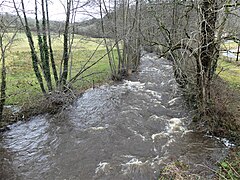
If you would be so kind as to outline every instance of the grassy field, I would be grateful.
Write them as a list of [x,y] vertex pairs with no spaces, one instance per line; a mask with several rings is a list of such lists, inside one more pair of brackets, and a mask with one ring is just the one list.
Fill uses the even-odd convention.
[[[233,125],[240,124],[240,102],[238,101],[240,93],[237,93],[238,91],[240,92],[240,64],[236,63],[236,59],[223,56],[220,56],[220,59],[218,63],[218,68],[217,70],[220,76],[230,87],[235,93],[234,96],[235,101],[230,100],[231,104],[229,104],[228,108],[236,117],[235,121]],[[231,179],[235,180],[240,178],[240,151],[239,144],[235,144],[237,145],[233,148],[232,148],[227,158],[223,160],[223,161],[219,163],[219,167],[220,167],[216,175],[220,179]],[[226,42],[222,47],[229,50],[232,49],[237,49],[237,43],[231,42]],[[231,119],[229,119],[227,123],[231,123]],[[239,131],[235,133],[239,136]]]
[[[30,101],[37,96],[41,96],[40,89],[36,79],[32,68],[32,64],[29,46],[25,34],[19,33],[16,38],[11,47],[7,53],[6,63],[7,69],[7,98],[6,105],[23,105],[26,101]],[[75,35],[72,51],[72,72],[71,76],[73,77],[79,70],[92,54],[98,45],[98,44],[102,42],[102,39],[90,38],[82,37],[84,36]],[[104,57],[99,63],[84,73],[83,76],[85,76],[94,72],[99,72],[99,74],[94,75],[83,80],[77,81],[73,86],[77,89],[84,89],[92,85],[92,82],[99,83],[105,81],[109,78],[110,74],[110,70],[107,57]],[[63,37],[53,36],[53,49],[58,71],[59,73],[60,62],[62,57],[63,41]],[[106,53],[103,43],[101,44],[89,63],[89,65],[97,60]],[[36,48],[37,46],[37,38],[34,34],[34,40]]]
[[237,43],[233,41],[227,41],[221,45],[221,48],[224,49],[228,50],[232,49],[236,49],[237,47]]
[[[218,63],[218,67],[217,72],[223,80],[225,80],[231,87],[240,91],[240,65],[239,65],[236,63],[234,63],[235,59],[234,58],[224,57],[222,54]],[[228,49],[237,49],[237,43],[231,42],[227,42],[222,46]]]
[[224,58],[222,57],[219,62],[218,65],[218,72],[221,78],[225,80],[232,88],[240,90],[240,66],[224,60]]
[[[37,96],[41,93],[32,68],[31,56],[29,52],[30,51],[27,39],[24,33],[18,33],[13,44],[7,53],[7,95],[8,97],[6,103],[8,105],[14,104],[17,105],[22,105],[26,100],[29,101],[35,96]],[[73,67],[71,76],[73,77],[92,54],[95,49],[102,40],[102,39],[91,38],[75,35],[74,42],[73,41],[72,65]],[[79,89],[83,89],[88,87],[92,85],[93,79],[95,83],[106,81],[109,77],[110,73],[107,57],[105,57],[96,65],[83,74],[84,76],[93,72],[98,72],[100,73],[93,76],[77,82],[74,84],[74,88]],[[218,72],[221,78],[230,84],[230,86],[236,89],[240,89],[240,67],[233,63],[224,60],[228,59],[222,55],[218,65]],[[55,58],[57,66],[59,72],[59,65],[62,57],[63,41],[63,37],[58,37],[56,34],[52,39]],[[95,61],[107,52],[103,44],[100,46],[90,62],[90,63]],[[232,49],[237,48],[237,44],[233,42],[227,42],[221,48],[228,49]],[[37,38],[35,34],[34,37],[35,45],[37,48]]]

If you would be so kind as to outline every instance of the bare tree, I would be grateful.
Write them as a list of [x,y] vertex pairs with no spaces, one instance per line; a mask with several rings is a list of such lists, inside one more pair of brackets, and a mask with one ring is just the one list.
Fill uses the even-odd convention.
[[[78,13],[79,9],[84,7],[92,1],[86,1],[83,3],[80,1],[67,0],[66,3],[60,1],[65,9],[66,18],[64,22],[63,39],[63,45],[62,58],[59,67],[59,73],[57,72],[55,60],[53,51],[51,34],[50,29],[51,29],[50,25],[48,5],[49,2],[46,0],[35,0],[35,21],[37,36],[38,47],[36,48],[33,39],[29,25],[27,16],[24,5],[24,0],[21,0],[20,8],[18,8],[14,0],[13,0],[17,14],[22,24],[25,28],[25,34],[27,35],[31,51],[33,64],[33,68],[37,77],[42,90],[45,95],[46,91],[44,86],[46,83],[49,92],[54,91],[51,78],[52,74],[56,83],[57,90],[64,91],[68,89],[70,85],[84,72],[91,67],[97,63],[94,63],[88,67],[86,63],[82,69],[81,67],[78,73],[72,77],[73,52],[73,44],[75,37],[75,30],[76,20]],[[39,20],[39,11],[42,16],[41,20]],[[38,54],[35,49],[40,49]],[[103,58],[99,56],[99,58],[96,62]],[[92,58],[96,51],[94,51],[91,57]],[[50,62],[52,68],[50,71]],[[111,52],[110,49],[108,54]],[[39,8],[39,3],[41,8]],[[22,13],[23,19],[21,16]]]
[[64,31],[63,38],[64,36],[63,51],[63,55],[61,63],[60,75],[60,79],[61,89],[66,85],[68,73],[69,57],[69,43],[68,45],[69,37],[69,31],[70,17],[72,4],[72,0],[67,0],[66,15],[66,17]]
[[34,43],[31,31],[28,24],[28,20],[26,14],[25,8],[23,0],[21,0],[21,5],[23,17],[23,20],[22,18],[19,11],[19,8],[18,8],[16,3],[15,0],[13,0],[14,7],[17,13],[18,17],[19,18],[21,23],[24,28],[25,33],[27,37],[29,45],[31,52],[32,61],[33,69],[35,73],[37,79],[41,89],[44,95],[46,92],[43,81],[41,73],[39,69],[38,62],[39,64],[39,59],[36,52]]
[[137,0],[137,1],[122,0],[118,1],[116,0],[108,2],[110,6],[107,6],[105,0],[99,0],[98,3],[100,9],[101,21],[101,28],[105,38],[104,40],[107,52],[112,43],[113,40],[116,45],[116,49],[117,55],[116,53],[115,57],[113,52],[109,53],[108,57],[113,76],[113,79],[121,79],[137,69],[139,63],[140,53],[140,31],[141,1]]
[[[148,14],[146,18],[144,17],[143,24],[148,24],[150,27],[142,26],[141,32],[145,41],[154,46],[160,47],[159,51],[162,56],[169,54],[169,57],[173,60],[176,79],[181,85],[183,87],[191,89],[191,93],[195,91],[198,92],[193,96],[197,97],[198,107],[200,114],[205,115],[208,109],[208,106],[211,102],[211,85],[213,77],[214,76],[220,51],[220,44],[224,42],[223,36],[222,36],[225,30],[226,21],[228,20],[228,14],[231,14],[231,10],[239,6],[239,4],[234,2],[222,0],[223,1],[210,0],[188,1],[178,1],[174,0],[168,1],[149,1],[145,4]],[[149,18],[154,17],[155,21]]]
[[[1,83],[0,94],[1,92],[0,99],[0,121],[2,120],[3,116],[3,112],[6,99],[6,93],[7,83],[6,78],[7,74],[6,69],[6,62],[7,50],[9,49],[13,42],[15,38],[16,34],[18,30],[18,27],[14,26],[16,25],[16,19],[10,21],[1,16],[0,17],[0,23],[1,21],[0,28],[0,47],[1,55],[0,59],[1,65]],[[4,1],[3,0],[0,4],[0,8],[3,5]]]
[[54,57],[52,45],[51,33],[50,28],[49,12],[48,7],[48,0],[45,0],[46,10],[46,14],[47,20],[46,18],[47,28],[48,37],[49,49],[50,57],[52,68],[53,73],[56,85],[57,86],[58,86],[58,82],[59,80],[57,71]]
[[41,65],[43,73],[43,75],[47,84],[48,90],[48,91],[52,91],[51,75],[50,71],[49,62],[49,56],[47,39],[46,34],[46,25],[45,10],[43,0],[42,3],[42,28],[41,30],[38,18],[38,8],[37,4],[38,4],[37,0],[35,0],[35,17],[37,33],[38,38],[38,42],[40,54]]

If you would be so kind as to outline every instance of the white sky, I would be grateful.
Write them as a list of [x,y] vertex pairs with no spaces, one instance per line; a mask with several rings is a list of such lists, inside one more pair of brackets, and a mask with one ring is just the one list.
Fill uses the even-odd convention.
[[[50,20],[56,20],[58,21],[65,20],[66,17],[64,7],[63,5],[66,5],[66,0],[49,0],[49,16]],[[97,18],[99,17],[98,8],[99,7],[94,7],[91,5],[92,3],[89,5],[79,9],[76,17],[76,21],[80,21],[93,18],[93,17]],[[1,4],[0,11],[1,13],[7,12],[13,14],[15,14],[15,11],[11,2],[13,1],[11,0],[0,0],[0,6]],[[35,0],[24,0],[25,6],[26,11],[28,12],[27,15],[29,17],[35,18],[34,12],[35,8]],[[79,6],[81,6],[87,1],[85,0],[80,0],[80,2]],[[18,3],[21,1],[19,0],[14,0]],[[41,9],[39,3],[39,10]],[[41,15],[39,15],[39,18],[41,18]]]

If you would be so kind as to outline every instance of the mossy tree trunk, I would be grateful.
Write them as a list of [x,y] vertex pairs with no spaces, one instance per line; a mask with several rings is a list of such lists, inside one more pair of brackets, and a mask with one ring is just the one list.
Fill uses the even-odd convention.
[[30,49],[32,60],[32,64],[35,75],[40,86],[41,90],[44,93],[42,94],[46,94],[46,92],[43,81],[41,73],[38,66],[39,60],[37,54],[35,50],[35,47],[31,32],[31,31],[28,24],[28,20],[26,16],[25,7],[23,0],[21,0],[22,11],[23,15],[23,21],[19,13],[19,11],[16,5],[15,0],[13,0],[14,6],[15,9],[20,20],[22,25],[24,26],[24,30],[27,37]]
[[66,19],[65,24],[64,32],[63,37],[64,37],[63,50],[63,56],[61,64],[61,67],[60,72],[61,70],[60,87],[61,89],[65,89],[66,84],[68,75],[68,71],[69,57],[69,49],[68,45],[69,33],[69,28],[70,20],[71,8],[72,0],[68,0],[67,3]]
[[5,57],[5,50],[3,46],[3,40],[2,36],[0,36],[0,40],[1,54],[1,61],[2,65],[1,70],[1,90],[0,90],[1,92],[0,99],[1,97],[0,102],[0,121],[2,120],[3,112],[4,107],[6,99],[6,74]]
[[58,86],[58,82],[59,80],[57,71],[54,57],[53,52],[52,44],[51,35],[50,28],[49,15],[48,4],[48,0],[45,0],[46,9],[46,13],[47,19],[46,18],[47,24],[48,40],[49,45],[49,49],[50,57],[52,68],[53,73],[55,82],[56,84],[56,86]]
[[47,39],[46,30],[46,21],[45,14],[44,1],[42,0],[42,5],[41,3],[42,9],[42,28],[41,30],[38,18],[38,11],[37,0],[35,0],[35,18],[36,26],[37,30],[38,42],[40,53],[41,65],[43,73],[48,89],[49,92],[53,91],[52,90],[52,86],[50,69],[49,62],[49,56]]
[[212,73],[212,67],[217,49],[216,50],[215,35],[216,28],[217,12],[217,5],[215,0],[203,0],[202,4],[201,5],[201,29],[200,36],[201,40],[200,45],[200,53],[199,55],[200,61],[197,61],[198,65],[197,72],[197,85],[199,88],[200,107],[200,111],[205,114],[206,112],[207,105],[209,104],[211,95],[210,92]]
[[44,59],[42,59],[42,63],[44,71],[44,75],[47,83],[48,89],[50,91],[52,91],[52,86],[51,73],[50,69],[49,54],[49,49],[47,39],[47,29],[46,25],[45,6],[44,0],[42,0],[41,4],[42,8],[42,31],[43,43],[43,47]]
[[[1,74],[0,93],[0,123],[3,119],[3,113],[5,102],[7,97],[6,93],[7,83],[7,77],[6,62],[7,52],[14,41],[16,35],[19,27],[13,24],[13,21],[8,21],[10,20],[3,18],[5,17],[1,17],[0,22],[1,20],[0,31],[0,51],[1,55],[0,56],[1,70]],[[11,27],[14,27],[14,31],[12,31]],[[14,34],[12,34],[8,32],[12,32]]]
[[238,42],[237,55],[236,61],[239,61],[240,48],[240,42]]

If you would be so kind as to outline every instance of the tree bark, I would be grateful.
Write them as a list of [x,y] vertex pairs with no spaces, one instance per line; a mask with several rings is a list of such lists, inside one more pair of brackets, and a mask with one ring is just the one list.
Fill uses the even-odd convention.
[[52,68],[53,73],[56,85],[57,86],[58,86],[58,82],[59,80],[57,71],[55,62],[53,53],[52,44],[51,38],[50,25],[49,19],[48,4],[48,0],[45,0],[46,9],[47,23],[48,39],[49,47],[50,57]]
[[203,0],[201,7],[202,20],[201,23],[201,31],[200,38],[201,36],[200,50],[200,61],[198,65],[197,71],[198,79],[197,81],[199,89],[199,97],[201,102],[200,109],[205,115],[206,111],[206,107],[210,100],[210,93],[211,73],[212,63],[215,56],[214,56],[216,49],[215,37],[216,23],[217,16],[216,9],[216,1],[214,0]]
[[44,58],[42,62],[43,62],[43,65],[45,77],[47,84],[49,92],[50,91],[52,91],[52,87],[51,74],[50,70],[49,55],[47,37],[46,19],[45,12],[45,7],[44,0],[42,0],[41,4],[42,6],[42,26],[43,42],[43,48]]
[[238,42],[238,43],[237,56],[236,61],[239,61],[240,48],[240,42]]
[[2,120],[3,116],[3,111],[6,99],[6,73],[5,58],[5,51],[3,47],[3,40],[1,35],[0,39],[1,53],[2,68],[1,69],[1,88],[0,92],[1,90],[0,103],[0,121]]
[[40,53],[41,65],[42,70],[45,80],[47,83],[48,90],[50,91],[52,90],[51,85],[48,80],[48,75],[46,63],[47,60],[45,54],[46,54],[45,50],[46,51],[45,45],[42,35],[39,22],[38,17],[38,9],[37,2],[38,4],[37,0],[35,0],[35,18],[37,33],[39,49]]
[[23,10],[23,14],[24,22],[22,20],[17,7],[16,6],[15,0],[13,0],[14,6],[15,9],[20,20],[22,25],[24,26],[24,30],[27,37],[30,49],[31,50],[32,64],[35,75],[40,86],[41,90],[45,95],[46,91],[44,87],[42,76],[39,70],[38,63],[39,63],[37,54],[36,53],[34,43],[31,32],[29,27],[28,22],[25,11],[25,8],[23,0],[21,0],[21,5]]
[[64,36],[63,53],[63,59],[61,64],[63,64],[63,69],[60,80],[61,88],[64,89],[65,89],[66,81],[67,83],[68,71],[69,55],[68,47],[68,43],[69,33],[68,35],[69,29],[70,20],[71,8],[71,4],[72,0],[68,0],[70,1],[67,1],[67,7],[66,18],[64,32],[63,36]]

